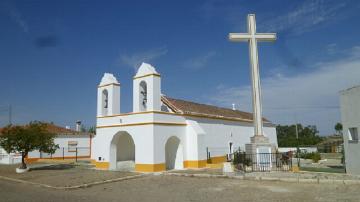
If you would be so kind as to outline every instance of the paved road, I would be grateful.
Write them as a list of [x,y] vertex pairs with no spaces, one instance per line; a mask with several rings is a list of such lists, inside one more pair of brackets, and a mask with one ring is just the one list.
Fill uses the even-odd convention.
[[4,202],[13,201],[34,201],[38,202],[45,201],[64,201],[68,202],[75,201],[84,201],[88,202],[95,201],[217,201],[222,201],[226,202],[235,201],[264,201],[268,202],[275,201],[322,201],[326,202],[337,201],[360,201],[360,185],[343,185],[321,184],[303,184],[279,182],[266,182],[238,180],[233,179],[197,178],[169,176],[147,176],[142,178],[100,185],[82,189],[72,190],[57,190],[12,182],[0,180],[0,201]]

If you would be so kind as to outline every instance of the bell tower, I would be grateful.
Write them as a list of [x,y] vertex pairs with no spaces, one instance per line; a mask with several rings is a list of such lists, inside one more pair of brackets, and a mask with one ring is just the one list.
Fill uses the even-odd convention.
[[152,111],[161,111],[161,79],[160,74],[156,71],[154,67],[146,63],[142,63],[133,79],[133,112]]
[[114,75],[109,73],[105,73],[101,80],[101,81],[98,87],[97,104],[97,116],[109,116],[117,114],[120,114],[120,84],[114,76]]

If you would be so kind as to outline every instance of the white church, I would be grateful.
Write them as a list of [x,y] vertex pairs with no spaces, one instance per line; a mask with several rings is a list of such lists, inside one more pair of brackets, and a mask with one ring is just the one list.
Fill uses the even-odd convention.
[[[161,76],[151,64],[142,63],[133,79],[133,112],[127,113],[121,113],[120,106],[121,96],[120,91],[121,85],[113,74],[105,73],[98,87],[97,110],[97,124],[96,135],[93,139],[91,154],[92,162],[99,168],[113,170],[119,170],[124,164],[131,167],[137,172],[156,172],[174,169],[195,168],[201,168],[206,167],[208,163],[218,163],[225,162],[228,154],[239,148],[245,151],[245,144],[250,143],[250,137],[254,136],[253,114],[232,109],[222,108],[168,97],[161,93]],[[269,140],[271,144],[277,146],[277,139],[275,125],[263,117],[264,134]]]

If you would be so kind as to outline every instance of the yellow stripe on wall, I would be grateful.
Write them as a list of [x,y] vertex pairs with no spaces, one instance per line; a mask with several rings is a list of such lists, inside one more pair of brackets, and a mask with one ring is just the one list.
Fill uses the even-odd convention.
[[165,171],[166,169],[166,167],[164,163],[159,163],[161,164],[135,164],[135,171],[140,172],[154,172]]
[[227,156],[218,156],[216,157],[211,157],[209,163],[214,164],[222,163],[227,162]]
[[95,162],[95,167],[101,169],[109,169],[109,162]]
[[206,166],[206,164],[207,160],[188,160],[183,162],[184,166],[184,168],[202,168]]

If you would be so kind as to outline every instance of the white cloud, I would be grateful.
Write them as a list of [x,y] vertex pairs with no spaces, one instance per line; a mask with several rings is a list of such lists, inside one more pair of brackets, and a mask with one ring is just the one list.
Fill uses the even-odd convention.
[[190,69],[197,70],[204,68],[208,63],[210,59],[214,57],[216,54],[216,52],[215,51],[211,51],[205,54],[188,60],[184,62],[183,66],[186,68]]
[[[341,19],[345,19],[358,12],[359,3],[349,0],[307,0],[303,1],[294,1],[292,5],[299,5],[292,9],[281,14],[282,10],[274,12],[273,8],[268,10],[268,14],[265,12],[260,13],[257,17],[258,29],[261,32],[281,32],[285,31],[292,34],[298,35],[315,29],[320,26],[328,25]],[[242,2],[235,4],[230,1],[208,0],[200,8],[201,15],[204,19],[208,20],[221,18],[233,26],[233,31],[237,31],[246,29],[246,21],[245,23],[246,15],[250,12],[247,10],[253,10],[253,8],[246,7],[246,4]],[[262,2],[256,2],[260,4]]]
[[[340,120],[339,107],[339,91],[355,85],[360,84],[360,46],[356,46],[351,49],[347,57],[341,58],[336,60],[324,62],[316,64],[312,67],[315,71],[308,73],[304,73],[288,77],[281,75],[277,75],[262,79],[262,88],[263,110],[264,114],[274,122],[283,124],[294,123],[295,119],[304,124],[316,124],[320,130],[321,134],[328,134],[332,132],[334,124]],[[236,103],[237,107],[243,110],[251,111],[251,86],[237,86],[227,87],[222,84],[216,90],[215,96],[210,100],[217,104],[229,107],[232,103]]]
[[305,32],[309,31],[315,28],[320,25],[328,23],[346,17],[350,13],[338,13],[341,11],[347,6],[347,1],[337,1],[329,0],[331,1],[317,0],[307,0],[298,7],[292,11],[284,15],[280,15],[274,18],[270,18],[260,23],[261,31],[270,31],[275,32],[288,31],[294,34],[301,34]]
[[162,56],[167,54],[168,51],[166,47],[159,47],[161,48],[157,48],[141,52],[135,53],[130,55],[124,54],[125,55],[120,55],[119,59],[119,63],[120,62],[131,67],[132,67],[135,72],[142,62],[150,62]]

